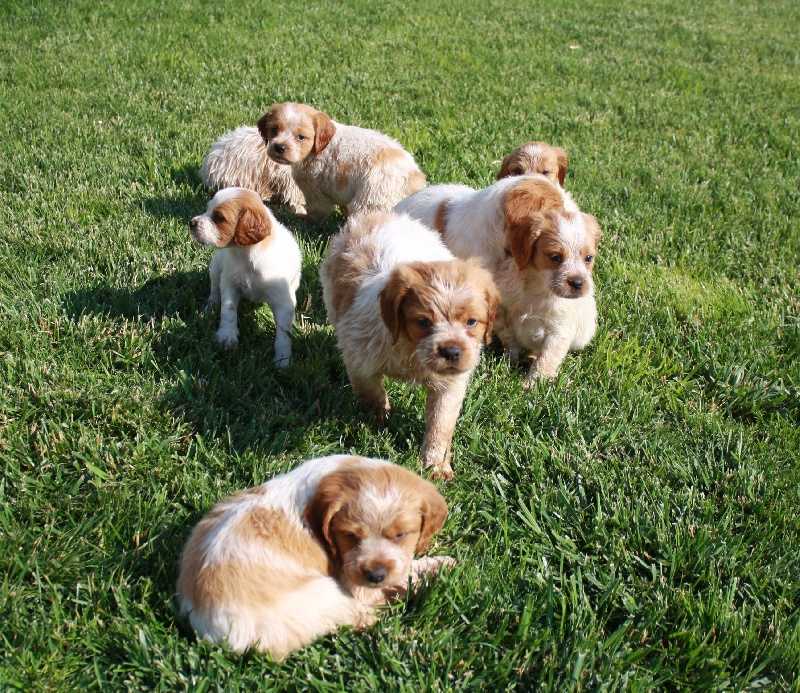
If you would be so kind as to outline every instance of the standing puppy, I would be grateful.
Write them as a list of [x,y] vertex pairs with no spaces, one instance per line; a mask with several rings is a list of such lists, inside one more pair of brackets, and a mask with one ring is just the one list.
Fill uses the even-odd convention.
[[432,468],[434,477],[452,479],[450,443],[471,374],[478,362],[482,345],[491,339],[492,325],[499,296],[490,274],[475,261],[456,260],[443,244],[437,234],[404,215],[380,214],[352,217],[330,243],[328,253],[320,269],[325,304],[330,322],[337,330],[338,342],[352,386],[364,408],[375,413],[379,427],[390,408],[383,382],[385,375],[422,384],[427,389],[426,430],[421,452],[424,465]]
[[215,142],[203,161],[199,173],[203,181],[210,189],[217,190],[228,187],[244,187],[255,191],[270,204],[286,204],[296,213],[304,213],[304,196],[293,180],[290,169],[275,162],[268,157],[265,143],[255,126],[242,126],[232,131],[224,134]]
[[258,122],[258,129],[266,144],[269,157],[279,164],[290,166],[292,176],[305,197],[306,220],[313,224],[319,223],[329,215],[335,205],[346,206],[349,215],[379,211],[390,211],[398,201],[424,187],[426,180],[413,158],[398,142],[388,136],[372,130],[336,123],[324,113],[304,104],[285,103],[274,105]]
[[563,149],[549,145],[543,142],[531,141],[517,148],[504,158],[497,176],[497,180],[507,177],[537,173],[544,176],[553,183],[563,186],[567,171],[568,161],[566,153]]
[[395,209],[435,228],[451,251],[458,257],[480,257],[484,267],[490,270],[501,293],[495,329],[511,359],[516,361],[522,349],[530,354],[532,364],[524,386],[529,387],[538,377],[553,377],[567,353],[585,348],[595,333],[597,316],[591,275],[601,231],[594,217],[580,212],[568,193],[542,176],[535,174],[503,178],[487,188],[476,191],[462,185],[444,185],[427,187],[399,203]]
[[240,296],[259,303],[267,303],[272,310],[275,322],[275,363],[280,369],[289,365],[291,354],[291,332],[296,302],[295,295],[300,279],[302,257],[299,246],[289,231],[279,223],[254,191],[242,188],[227,188],[218,192],[209,203],[205,214],[194,217],[189,224],[191,235],[201,244],[219,248],[212,257],[210,265],[211,292],[209,298],[209,305],[221,304],[220,324],[216,334],[217,342],[226,349],[238,346],[237,308]]

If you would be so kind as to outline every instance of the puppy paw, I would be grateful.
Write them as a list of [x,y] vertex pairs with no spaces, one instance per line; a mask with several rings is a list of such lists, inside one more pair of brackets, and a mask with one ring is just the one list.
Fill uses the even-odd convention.
[[434,465],[431,471],[431,479],[436,480],[451,481],[455,475],[450,464],[443,465],[439,465]]
[[276,353],[273,359],[276,368],[283,369],[289,366],[291,362],[291,354],[278,354]]
[[456,560],[448,556],[426,556],[413,561],[411,575],[412,583],[415,583],[424,578],[425,576],[434,574],[440,570],[446,568],[454,568],[457,564]]
[[216,333],[216,341],[223,349],[228,350],[235,349],[238,345],[238,330],[233,330],[221,328]]

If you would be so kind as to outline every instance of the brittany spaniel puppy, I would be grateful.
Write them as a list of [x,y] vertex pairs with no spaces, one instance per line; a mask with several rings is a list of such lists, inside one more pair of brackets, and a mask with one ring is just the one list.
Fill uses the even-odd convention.
[[497,176],[497,180],[507,177],[538,173],[544,176],[553,183],[563,186],[567,170],[568,161],[566,153],[563,149],[542,142],[532,141],[520,146],[504,158]]
[[366,627],[375,621],[377,608],[404,594],[410,576],[413,585],[425,575],[455,563],[449,556],[414,559],[415,553],[424,553],[447,516],[447,504],[433,485],[409,471],[387,461],[344,455],[314,459],[257,487],[241,491],[214,506],[192,531],[182,556],[177,588],[178,604],[199,636],[215,643],[225,642],[240,653],[253,647],[278,659],[340,626]]
[[289,366],[291,354],[291,333],[296,301],[295,294],[299,284],[301,269],[301,251],[293,236],[272,214],[264,205],[256,192],[243,188],[226,188],[216,193],[209,203],[205,214],[194,217],[189,224],[191,234],[200,244],[219,248],[212,256],[210,267],[211,290],[208,305],[221,304],[220,324],[216,334],[217,341],[225,350],[238,346],[237,308],[240,296],[259,303],[267,303],[271,308],[275,322],[275,364],[280,368]]
[[450,447],[457,419],[471,375],[478,362],[482,345],[491,339],[492,326],[499,295],[490,274],[476,261],[456,260],[434,232],[404,215],[378,213],[351,217],[341,231],[333,237],[320,271],[324,299],[330,323],[334,326],[350,382],[364,409],[374,412],[379,427],[390,408],[383,382],[385,375],[422,384],[427,389],[426,430],[421,452],[424,465],[432,468],[434,478],[452,479]]
[[413,158],[398,142],[388,136],[372,130],[336,123],[324,113],[304,104],[285,103],[274,105],[258,122],[258,128],[267,146],[268,155],[273,161],[290,168],[293,178],[305,197],[306,220],[313,224],[319,223],[329,215],[335,205],[346,206],[348,215],[378,211],[390,211],[397,202],[425,186],[426,180]]
[[293,180],[290,169],[275,162],[268,157],[265,144],[257,128],[250,126],[242,126],[221,136],[212,146],[211,150],[203,160],[199,173],[204,183],[213,190],[217,190],[228,187],[244,187],[255,191],[270,204],[285,204],[298,214],[305,211],[303,195]]
[[532,364],[524,386],[529,387],[538,377],[553,377],[567,353],[585,348],[595,333],[597,316],[591,275],[601,231],[594,217],[580,212],[568,193],[542,176],[535,174],[503,178],[487,188],[476,191],[462,185],[444,185],[427,187],[399,203],[395,209],[436,229],[449,249],[459,258],[480,257],[483,265],[491,271],[502,296],[494,329],[513,361],[518,358],[521,350],[529,352]]

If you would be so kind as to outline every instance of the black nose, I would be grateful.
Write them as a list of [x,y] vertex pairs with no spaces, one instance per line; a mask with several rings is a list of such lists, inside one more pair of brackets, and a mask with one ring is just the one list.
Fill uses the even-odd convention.
[[455,362],[459,360],[461,355],[461,351],[460,347],[454,345],[450,345],[439,348],[439,353],[443,358],[449,362]]
[[573,278],[568,280],[570,287],[577,291],[581,289],[584,283],[583,279],[577,278]]
[[286,150],[286,145],[275,143],[277,144],[273,144],[274,151],[280,154],[284,153]]
[[369,582],[374,584],[378,584],[384,581],[388,573],[387,569],[384,567],[378,567],[369,570],[365,570],[364,573],[366,577]]
[[192,218],[189,223],[189,227],[192,231],[193,230],[197,227],[199,222],[198,222],[197,218]]

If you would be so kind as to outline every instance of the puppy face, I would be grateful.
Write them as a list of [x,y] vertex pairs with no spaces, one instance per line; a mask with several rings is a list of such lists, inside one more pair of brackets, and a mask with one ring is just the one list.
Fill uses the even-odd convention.
[[562,186],[566,175],[568,160],[564,150],[541,142],[529,142],[516,149],[504,159],[497,177],[498,180],[506,177],[537,173],[542,175],[552,182]]
[[581,213],[575,214],[557,211],[538,212],[527,231],[518,229],[516,235],[511,236],[511,252],[520,270],[531,266],[545,277],[551,292],[563,298],[579,298],[591,292],[593,286],[591,274],[599,240],[602,234],[596,219],[590,215]]
[[274,104],[270,109],[258,122],[258,129],[267,146],[268,156],[278,163],[291,165],[300,162],[309,156],[318,154],[324,150],[335,133],[335,125],[325,113],[303,104],[292,103]]
[[446,262],[424,263],[410,263],[396,267],[380,295],[381,316],[395,343],[401,338],[411,342],[419,359],[430,371],[442,375],[454,375],[474,368],[478,360],[481,344],[490,342],[495,312],[499,301],[499,294],[489,273],[480,267],[477,261],[452,260]]
[[191,235],[201,244],[220,248],[228,246],[249,246],[261,241],[271,234],[272,219],[269,213],[256,192],[242,188],[228,188],[218,191],[209,203],[205,214],[194,217],[189,224]]
[[355,465],[344,467],[326,476],[319,482],[314,497],[305,509],[306,522],[326,549],[339,572],[339,578],[347,587],[387,587],[406,581],[415,552],[425,552],[434,533],[440,529],[447,515],[446,503],[433,485],[405,469],[391,465],[372,467]]

